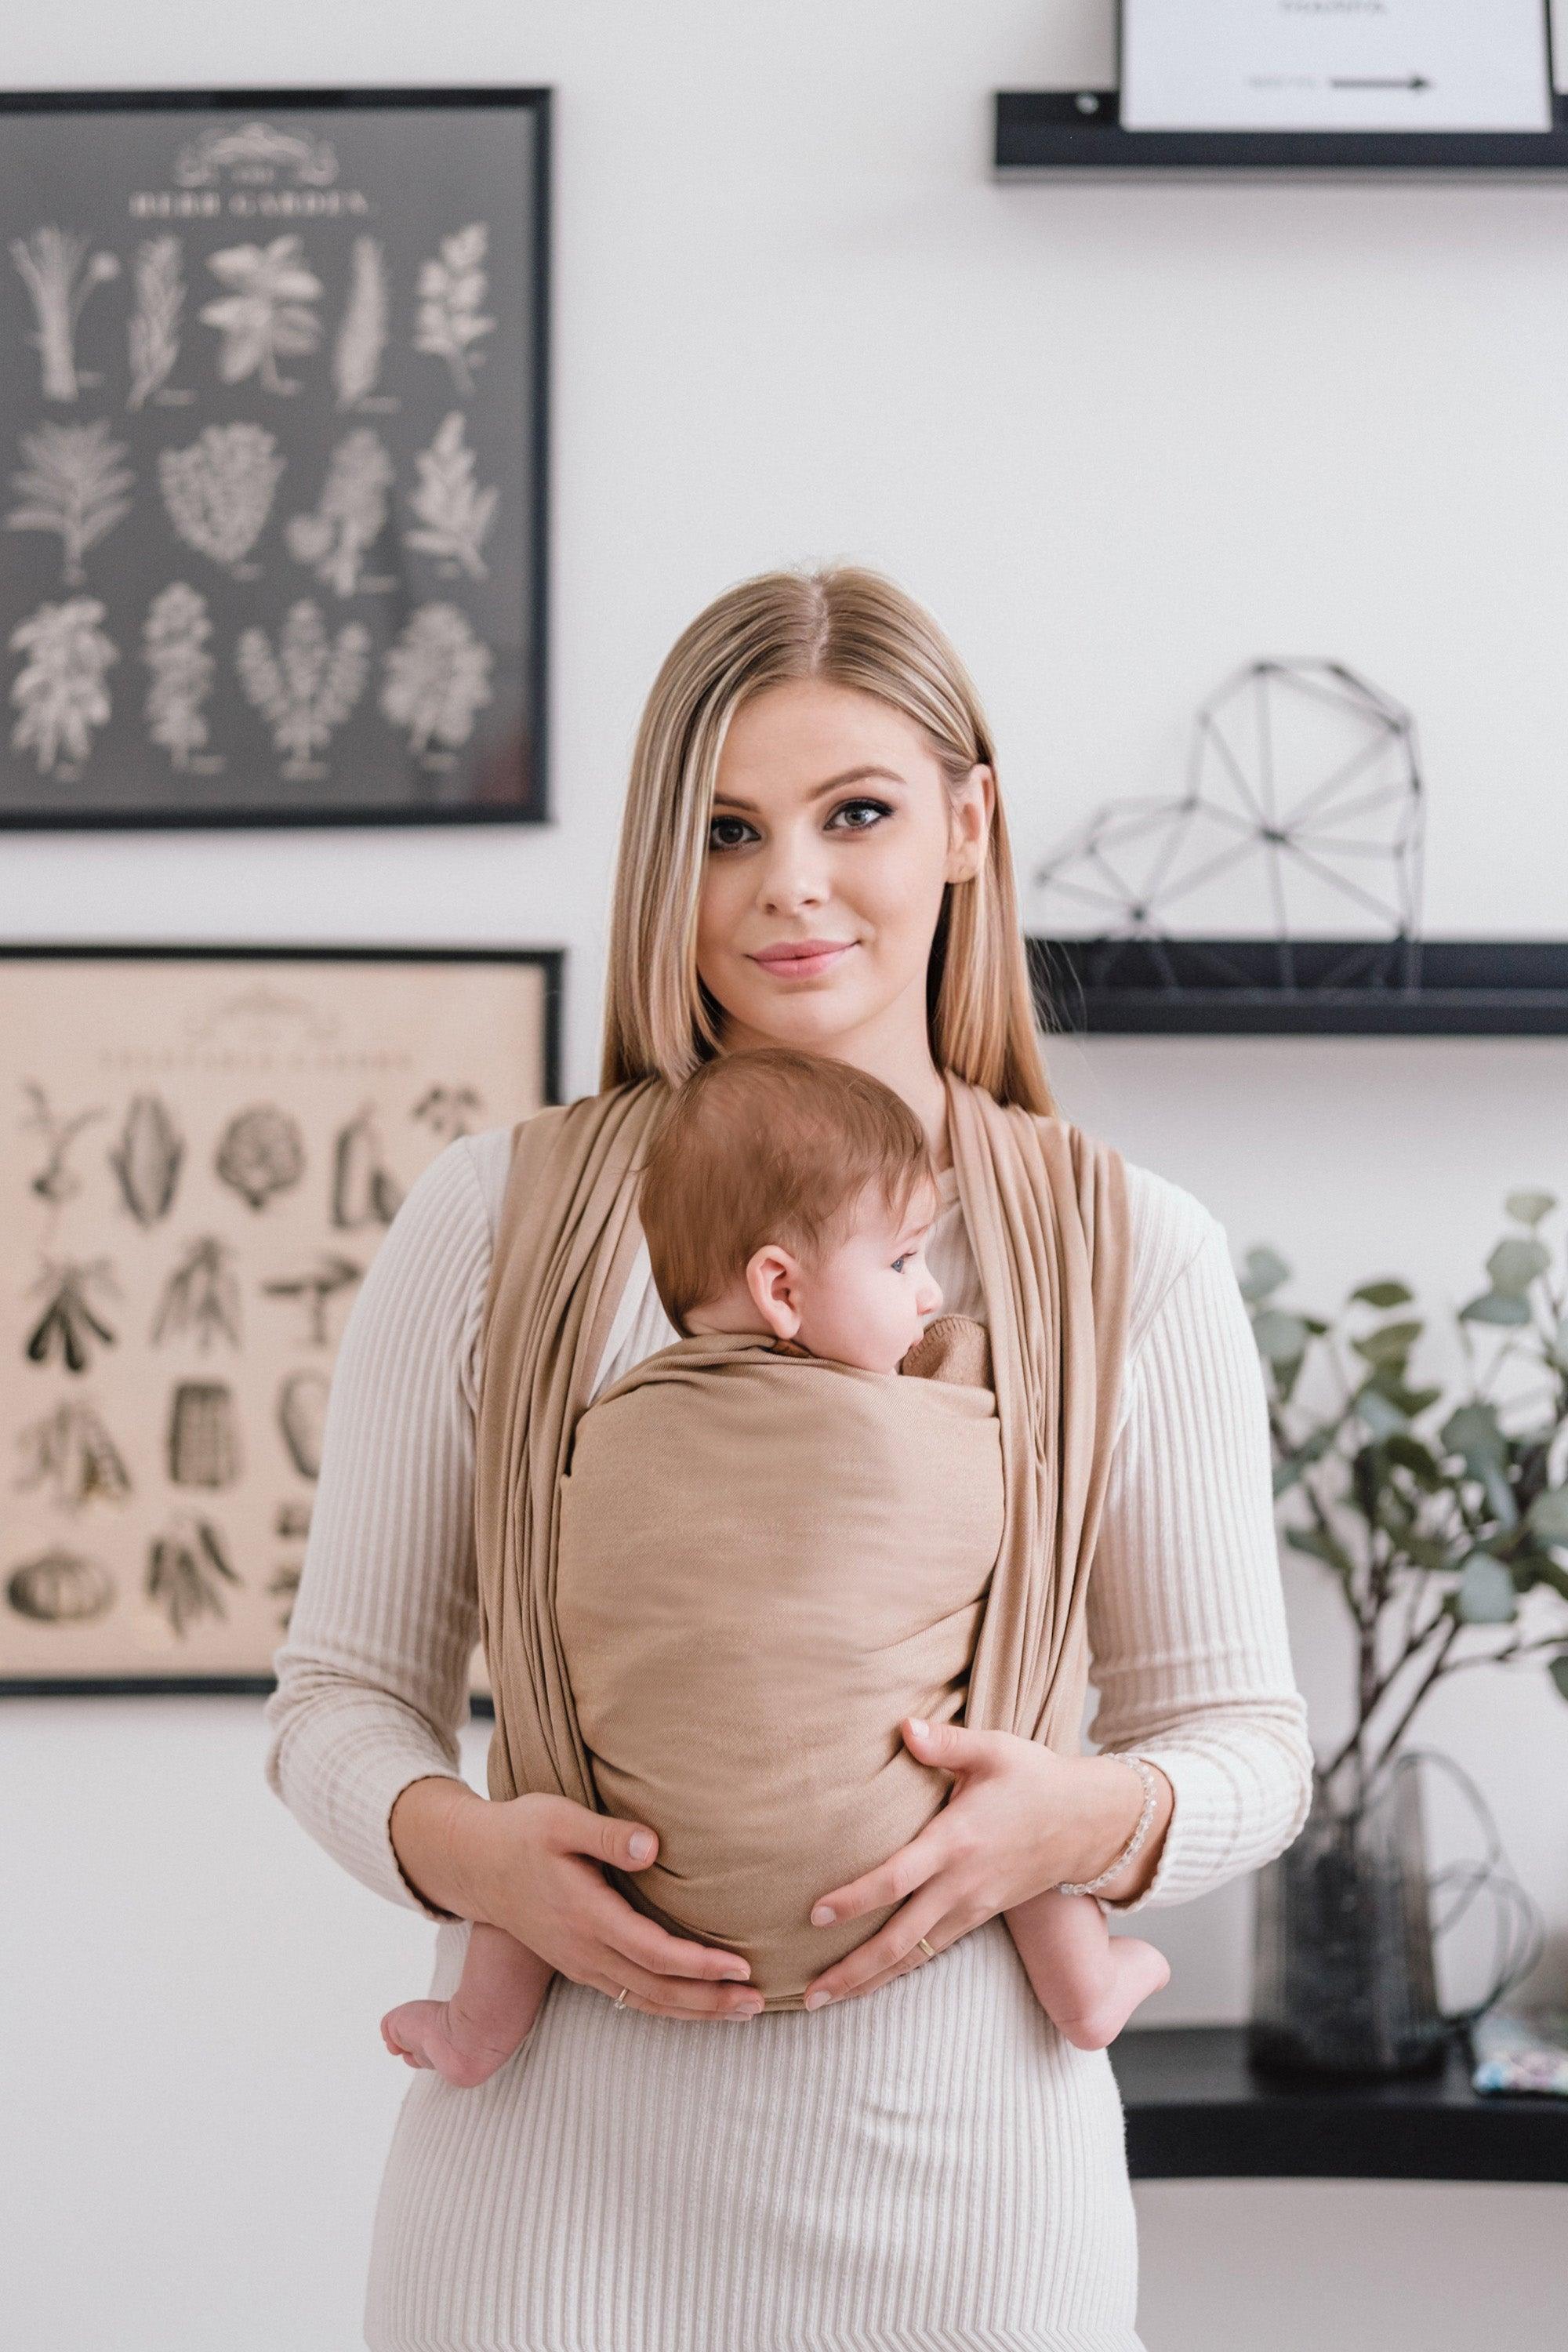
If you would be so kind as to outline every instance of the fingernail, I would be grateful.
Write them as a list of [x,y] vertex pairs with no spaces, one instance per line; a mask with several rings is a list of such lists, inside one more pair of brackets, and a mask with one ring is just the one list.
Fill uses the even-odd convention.
[[647,1832],[640,1831],[633,1834],[629,1842],[632,1859],[639,1861],[645,1860],[652,1853],[654,1842],[652,1836]]
[[910,1717],[910,1725],[917,1737],[923,1738],[928,1734],[928,1724],[925,1719]]
[[820,1925],[831,1923],[837,1916],[831,1906],[819,1903],[811,1913],[811,1924]]
[[831,2002],[833,1995],[826,1990],[819,1990],[808,1993],[805,2000],[805,2007],[810,2011]]

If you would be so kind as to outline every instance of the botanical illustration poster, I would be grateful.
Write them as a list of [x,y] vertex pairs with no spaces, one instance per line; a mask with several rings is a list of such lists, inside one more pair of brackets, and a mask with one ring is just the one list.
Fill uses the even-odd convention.
[[538,105],[489,103],[259,103],[237,93],[226,104],[8,102],[0,145],[0,652],[6,668],[0,745],[0,824],[342,821],[544,814],[539,750],[543,341]]
[[0,961],[0,1686],[269,1677],[303,1559],[335,1350],[361,1283],[413,1180],[456,1137],[518,1120],[552,1098],[556,957],[541,955],[39,954],[22,951]]

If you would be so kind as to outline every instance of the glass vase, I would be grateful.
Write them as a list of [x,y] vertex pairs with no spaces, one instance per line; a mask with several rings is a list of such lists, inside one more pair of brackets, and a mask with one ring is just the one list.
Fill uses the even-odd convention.
[[1337,1804],[1317,1780],[1308,1818],[1294,1843],[1258,1873],[1255,1936],[1253,2012],[1247,2039],[1250,2062],[1267,2070],[1366,2077],[1427,2073],[1442,2066],[1452,2025],[1437,2006],[1425,1823],[1415,1755],[1396,1758],[1359,1803]]

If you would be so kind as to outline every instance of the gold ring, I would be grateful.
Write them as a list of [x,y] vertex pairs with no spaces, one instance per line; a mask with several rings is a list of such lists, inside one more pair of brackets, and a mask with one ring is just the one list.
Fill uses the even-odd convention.
[[937,1956],[926,1937],[923,1935],[917,1939],[920,1948],[924,1950],[928,1957],[933,1958]]
[[614,2005],[617,2011],[623,2008],[627,1997],[628,1988],[623,1988]]

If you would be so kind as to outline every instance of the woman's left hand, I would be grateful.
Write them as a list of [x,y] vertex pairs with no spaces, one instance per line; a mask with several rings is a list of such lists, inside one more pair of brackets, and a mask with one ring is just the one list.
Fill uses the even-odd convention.
[[1127,1841],[1141,1811],[1142,1794],[1134,1776],[1107,1757],[1065,1756],[1020,1735],[944,1723],[915,1728],[916,1718],[903,1720],[904,1743],[916,1759],[956,1776],[945,1803],[915,1839],[858,1880],[822,1895],[813,1911],[814,1925],[826,1903],[839,1920],[898,1903],[901,1906],[871,1937],[807,1986],[807,2006],[873,1990],[927,1958],[918,1941],[924,1935],[937,1953],[985,1920],[1065,1880],[1074,1883],[1097,1875]]

